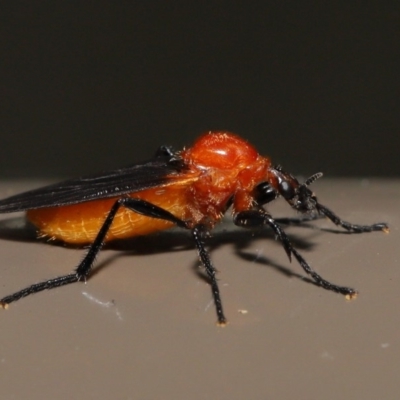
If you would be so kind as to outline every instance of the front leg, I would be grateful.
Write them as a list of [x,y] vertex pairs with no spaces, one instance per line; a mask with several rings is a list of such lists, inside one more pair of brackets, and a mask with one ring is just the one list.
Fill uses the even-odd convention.
[[275,234],[281,242],[290,260],[292,254],[307,274],[310,275],[317,284],[325,289],[340,293],[351,298],[355,296],[357,292],[351,288],[339,286],[331,283],[322,278],[318,273],[314,271],[301,255],[294,249],[288,237],[284,231],[271,215],[261,208],[257,210],[247,210],[239,212],[234,216],[234,222],[237,226],[249,228],[254,227],[258,227],[267,225],[272,228]]
[[382,231],[385,233],[389,233],[389,227],[387,223],[380,223],[369,225],[363,225],[353,224],[343,220],[339,217],[333,212],[325,206],[317,202],[316,207],[319,213],[325,216],[338,226],[339,226],[351,233],[361,233],[377,231]]

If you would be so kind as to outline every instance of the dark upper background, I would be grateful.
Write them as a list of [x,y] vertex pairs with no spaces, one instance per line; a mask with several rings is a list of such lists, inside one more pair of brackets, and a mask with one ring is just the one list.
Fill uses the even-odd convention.
[[189,145],[201,131],[217,129],[234,131],[250,141],[262,152],[295,174],[309,174],[322,170],[329,176],[398,176],[400,172],[399,139],[399,44],[400,6],[389,6],[390,2],[357,3],[338,1],[322,5],[303,5],[299,2],[244,2],[240,5],[229,2],[212,2],[208,5],[193,1],[171,2],[108,2],[99,0],[95,2],[17,2],[2,6],[0,30],[0,177],[68,177],[128,164],[149,157],[159,144]]

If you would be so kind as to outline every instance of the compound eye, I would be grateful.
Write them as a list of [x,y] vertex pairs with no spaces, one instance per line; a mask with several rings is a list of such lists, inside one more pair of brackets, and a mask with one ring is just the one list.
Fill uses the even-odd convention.
[[296,191],[294,187],[288,181],[284,180],[283,180],[279,182],[279,191],[282,196],[287,200],[289,200],[291,199],[296,195]]
[[259,205],[260,204],[266,204],[276,199],[279,195],[277,191],[267,182],[263,182],[256,186],[255,191],[256,199]]

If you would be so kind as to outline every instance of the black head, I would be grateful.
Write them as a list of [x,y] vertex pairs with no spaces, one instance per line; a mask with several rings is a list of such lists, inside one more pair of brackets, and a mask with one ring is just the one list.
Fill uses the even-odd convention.
[[293,208],[302,213],[307,213],[315,211],[317,208],[318,202],[315,194],[307,187],[312,183],[324,175],[320,172],[315,174],[310,177],[302,184],[299,183],[297,179],[288,173],[285,172],[279,167],[273,170],[276,178],[275,184],[275,188],[277,191]]

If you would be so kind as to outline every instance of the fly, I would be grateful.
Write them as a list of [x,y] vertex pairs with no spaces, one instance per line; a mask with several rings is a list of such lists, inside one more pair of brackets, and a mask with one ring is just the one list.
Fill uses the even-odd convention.
[[265,205],[282,196],[294,210],[309,216],[309,220],[323,215],[335,224],[352,233],[360,233],[378,231],[389,232],[388,224],[357,225],[345,221],[319,202],[309,186],[323,174],[316,173],[302,183],[279,166],[272,165],[270,159],[259,155],[255,148],[241,138],[229,132],[209,132],[199,137],[192,147],[178,151],[166,146],[160,147],[154,158],[146,162],[99,174],[66,181],[16,195],[0,201],[0,213],[26,211],[26,218],[37,227],[40,237],[72,244],[89,246],[88,252],[72,273],[34,284],[1,299],[0,304],[5,308],[11,303],[31,294],[80,281],[85,281],[90,275],[96,257],[105,243],[163,230],[176,226],[190,231],[211,285],[219,325],[224,326],[227,321],[223,309],[215,270],[205,246],[206,235],[221,219],[228,209],[232,206],[233,221],[237,226],[247,228],[267,226],[273,230],[290,260],[294,257],[307,274],[320,286],[351,298],[357,293],[354,289],[330,283],[319,275],[297,251],[276,219],[266,210]]

